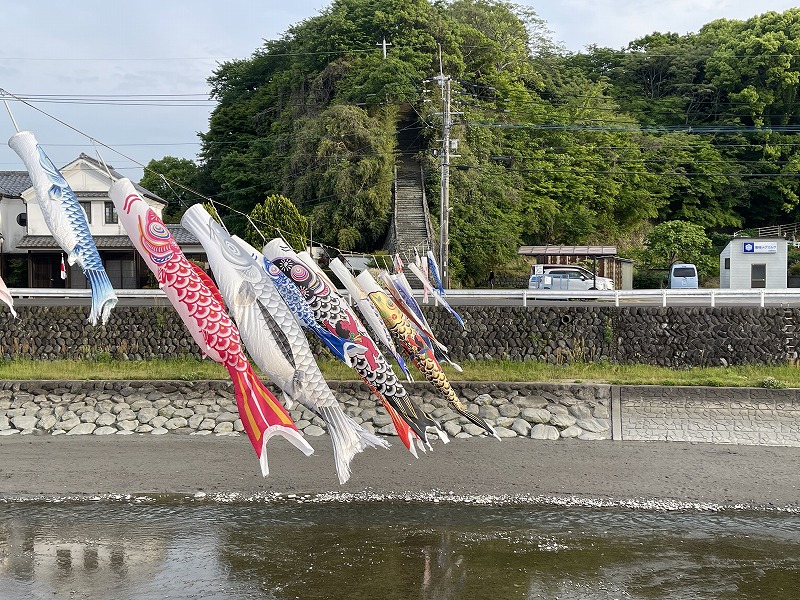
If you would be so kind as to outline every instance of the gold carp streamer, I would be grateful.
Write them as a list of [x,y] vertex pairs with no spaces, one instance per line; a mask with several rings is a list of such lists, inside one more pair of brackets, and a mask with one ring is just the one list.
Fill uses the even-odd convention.
[[415,329],[406,316],[390,298],[374,284],[367,292],[392,335],[411,357],[413,363],[429,382],[434,385],[441,394],[448,402],[450,406],[474,424],[482,428],[491,435],[500,439],[494,429],[480,417],[470,412],[456,394],[436,358],[431,347]]

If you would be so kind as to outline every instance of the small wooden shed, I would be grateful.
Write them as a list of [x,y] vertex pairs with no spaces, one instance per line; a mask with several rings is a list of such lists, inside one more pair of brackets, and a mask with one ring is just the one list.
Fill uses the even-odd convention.
[[598,276],[611,278],[614,282],[616,289],[632,289],[633,275],[633,260],[617,257],[617,246],[611,246],[537,245],[539,246],[523,246],[519,248],[518,254],[526,258],[533,269],[535,264],[552,264],[579,265],[593,272]]

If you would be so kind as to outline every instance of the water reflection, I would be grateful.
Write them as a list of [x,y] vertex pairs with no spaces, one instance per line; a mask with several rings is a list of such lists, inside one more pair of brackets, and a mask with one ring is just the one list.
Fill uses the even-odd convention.
[[181,502],[145,504],[108,503],[87,504],[0,504],[0,598],[194,598],[351,599],[368,598],[438,600],[492,598],[599,600],[611,598],[652,600],[690,598],[733,600],[796,598],[800,583],[800,515],[750,512],[699,513],[691,512],[659,513],[609,508],[503,507],[400,503],[252,503],[230,504]]
[[166,547],[169,541],[169,533],[156,536],[136,536],[134,526],[121,515],[108,520],[91,505],[67,506],[35,506],[26,510],[19,506],[4,507],[0,528],[0,579],[7,578],[17,584],[29,584],[31,590],[49,590],[50,596],[77,594],[90,597],[98,593],[98,588],[114,582],[123,581],[133,582],[144,581],[164,562]]
[[425,546],[422,550],[424,562],[420,592],[420,598],[431,600],[445,600],[453,598],[458,598],[464,586],[467,575],[463,555],[459,553],[457,549],[452,549],[450,541],[451,535],[447,533],[442,533],[439,544],[435,551],[431,546]]

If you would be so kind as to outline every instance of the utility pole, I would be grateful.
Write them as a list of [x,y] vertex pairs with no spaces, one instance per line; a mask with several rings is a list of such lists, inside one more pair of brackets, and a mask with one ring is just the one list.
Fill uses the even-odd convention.
[[387,42],[385,37],[383,37],[382,42],[375,45],[382,46],[382,54],[383,60],[386,60],[387,56],[387,46],[393,45],[389,42]]
[[450,109],[451,97],[451,79],[443,74],[440,60],[440,73],[437,79],[440,85],[441,91],[443,124],[442,135],[442,150],[440,156],[441,182],[440,197],[440,253],[439,260],[443,285],[446,289],[450,287],[449,257],[449,176],[451,115]]

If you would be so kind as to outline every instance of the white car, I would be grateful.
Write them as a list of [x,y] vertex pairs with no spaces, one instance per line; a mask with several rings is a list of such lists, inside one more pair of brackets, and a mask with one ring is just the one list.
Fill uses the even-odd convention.
[[529,280],[529,289],[577,290],[614,290],[614,283],[612,279],[595,275],[586,269],[578,266],[558,265],[542,265],[542,274],[533,274]]

